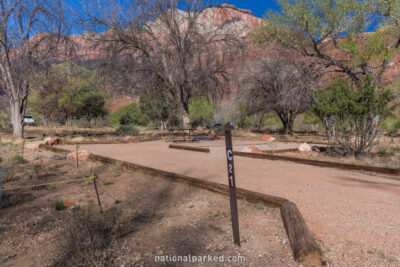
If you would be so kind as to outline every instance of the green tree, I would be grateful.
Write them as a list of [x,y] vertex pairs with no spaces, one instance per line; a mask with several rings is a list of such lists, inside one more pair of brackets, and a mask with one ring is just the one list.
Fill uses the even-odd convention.
[[392,108],[389,107],[389,102],[393,100],[393,96],[390,90],[384,89],[376,90],[371,77],[367,76],[364,82],[360,82],[354,89],[345,78],[337,78],[327,89],[319,89],[316,93],[315,102],[312,107],[312,111],[319,117],[323,124],[330,144],[344,154],[353,154],[358,155],[367,149],[371,148],[376,138],[380,132],[380,125],[383,119],[390,115]]
[[79,101],[77,113],[79,117],[85,117],[87,122],[91,122],[95,118],[99,117],[103,117],[108,114],[108,110],[106,108],[106,100],[103,94],[97,91],[94,91],[90,89],[82,90],[78,97],[79,97]]
[[124,106],[119,109],[111,114],[111,118],[109,122],[110,127],[111,126],[126,125],[133,125],[131,124],[137,125],[144,126],[148,125],[149,121],[147,117],[142,113],[140,109],[136,103],[132,103]]
[[[381,92],[380,88],[384,83],[383,75],[400,46],[400,9],[398,0],[299,0],[295,1],[287,0],[279,0],[280,11],[267,11],[265,22],[253,36],[253,41],[257,43],[264,43],[272,41],[279,47],[294,51],[298,54],[306,58],[325,69],[325,74],[340,73],[350,79],[352,83],[349,87],[365,88],[372,88],[378,96]],[[376,117],[369,116],[370,129],[377,129],[376,134],[381,130],[382,118],[378,112],[372,112]],[[380,20],[382,22],[377,31],[365,33],[370,26]],[[363,150],[365,146],[372,146],[371,142],[361,139],[357,153]],[[336,129],[332,128],[328,132],[336,132]],[[370,132],[374,138],[376,132]]]
[[[373,85],[378,85],[381,81],[383,72],[387,67],[400,45],[400,39],[398,22],[399,17],[392,18],[392,13],[398,14],[398,1],[344,0],[299,0],[295,1],[285,0],[279,0],[280,11],[267,11],[264,26],[259,28],[257,32],[253,37],[253,41],[261,43],[273,41],[285,48],[293,50],[303,56],[314,59],[316,63],[323,66],[329,72],[340,72],[346,75],[354,82],[364,82],[366,75],[371,76]],[[371,24],[375,23],[377,14],[384,18],[392,19],[390,23],[395,26],[396,30],[392,27],[383,27],[374,33],[363,34]],[[386,3],[391,3],[392,10]]]
[[147,115],[147,117],[162,129],[166,129],[171,122],[175,122],[179,117],[179,106],[176,100],[169,94],[167,90],[163,89],[164,83],[155,77],[147,82],[146,86],[140,95],[139,101],[139,105],[142,113]]
[[240,116],[237,123],[240,128],[248,128],[255,125],[259,120],[257,120],[258,116],[258,114],[257,113],[253,114],[251,114],[249,107],[249,105],[247,101],[243,101],[239,103]]
[[47,120],[59,121],[63,123],[66,122],[71,125],[73,119],[85,118],[89,122],[93,119],[99,117],[103,117],[107,114],[108,98],[104,86],[105,81],[94,72],[71,62],[53,65],[49,74],[45,75],[38,74],[33,77],[34,84],[38,88],[33,97],[33,103],[34,109],[38,112]]
[[215,105],[211,100],[209,97],[203,96],[195,96],[197,97],[192,97],[189,101],[189,114],[190,118],[192,121],[192,126],[195,127],[201,125],[201,126],[205,125],[210,126],[214,118],[214,113]]

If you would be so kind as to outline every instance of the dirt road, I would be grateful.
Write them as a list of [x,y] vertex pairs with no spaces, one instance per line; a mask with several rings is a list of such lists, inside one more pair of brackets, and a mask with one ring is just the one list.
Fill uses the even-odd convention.
[[[400,181],[397,177],[380,175],[366,172],[352,171],[345,171],[337,169],[311,166],[287,162],[235,157],[236,178],[238,187],[286,198],[297,204],[315,238],[320,244],[329,262],[335,266],[400,266]],[[194,152],[167,148],[169,144],[163,141],[150,142],[134,144],[92,145],[82,145],[80,149],[84,149],[93,153],[181,174],[221,183],[227,183],[225,151],[222,141],[196,143],[195,146],[210,146],[211,153]],[[239,150],[244,143],[236,141],[234,145],[234,150]],[[288,147],[277,144],[275,149]],[[75,148],[66,146],[72,150]]]

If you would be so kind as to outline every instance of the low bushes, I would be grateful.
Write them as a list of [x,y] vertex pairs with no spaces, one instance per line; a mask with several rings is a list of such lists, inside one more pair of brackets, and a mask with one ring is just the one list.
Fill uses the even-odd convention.
[[126,135],[135,136],[139,135],[139,131],[140,132],[138,128],[132,124],[128,124],[130,125],[120,125],[117,129],[115,133],[118,135]]

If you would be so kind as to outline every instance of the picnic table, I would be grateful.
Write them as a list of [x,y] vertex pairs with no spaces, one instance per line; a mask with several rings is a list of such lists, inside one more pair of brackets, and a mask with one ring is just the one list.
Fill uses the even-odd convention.
[[192,137],[193,135],[193,131],[196,129],[190,128],[169,128],[168,131],[170,137],[179,136],[183,136],[183,141],[186,141],[186,137],[187,135],[190,140],[191,135]]

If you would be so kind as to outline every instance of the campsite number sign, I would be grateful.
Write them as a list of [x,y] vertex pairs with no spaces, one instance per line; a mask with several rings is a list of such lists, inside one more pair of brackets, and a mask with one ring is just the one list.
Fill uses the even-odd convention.
[[232,142],[231,129],[231,124],[225,124],[225,132],[226,154],[227,160],[228,176],[228,180],[230,192],[230,202],[231,214],[232,226],[234,242],[235,244],[240,245],[239,227],[238,215],[237,204],[236,190],[235,177],[234,167],[233,154]]
[[229,184],[231,188],[234,188],[235,186],[233,176],[233,154],[231,149],[228,149],[227,152],[228,168]]

